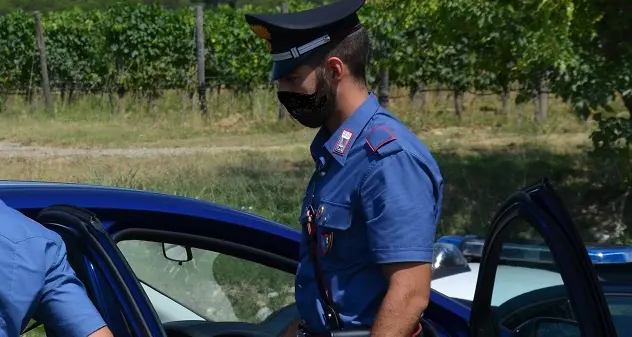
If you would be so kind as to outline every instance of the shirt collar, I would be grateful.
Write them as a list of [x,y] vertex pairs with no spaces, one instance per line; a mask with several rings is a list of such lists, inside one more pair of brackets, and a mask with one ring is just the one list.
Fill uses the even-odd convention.
[[331,136],[324,125],[317,133],[310,147],[311,154],[315,161],[324,156],[324,151],[328,152],[330,155],[338,161],[340,165],[344,165],[346,159],[351,148],[366,125],[380,107],[378,100],[373,93],[369,93],[368,97],[349,118],[347,118],[339,128]]

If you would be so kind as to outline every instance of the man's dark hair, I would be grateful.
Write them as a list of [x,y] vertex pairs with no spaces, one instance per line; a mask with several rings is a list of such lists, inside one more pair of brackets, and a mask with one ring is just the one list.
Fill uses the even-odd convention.
[[320,50],[312,57],[311,64],[316,67],[321,69],[325,67],[327,59],[334,57],[338,57],[349,69],[352,76],[358,84],[366,85],[366,72],[369,60],[370,46],[370,40],[368,32],[365,28],[361,28],[347,36],[332,47]]

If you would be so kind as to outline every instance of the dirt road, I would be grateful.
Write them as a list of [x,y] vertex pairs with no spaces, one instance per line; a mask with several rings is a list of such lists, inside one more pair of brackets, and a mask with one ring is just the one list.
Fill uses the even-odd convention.
[[152,148],[147,147],[129,148],[91,149],[65,148],[37,146],[26,146],[15,143],[5,142],[0,142],[0,158],[14,158],[18,157],[27,158],[68,157],[100,157],[105,156],[128,157],[142,157],[162,155],[172,156],[199,153],[217,153],[230,152],[253,151],[279,151],[300,148],[307,148],[308,144],[295,144],[280,146],[233,146],[211,147],[194,147]]
[[[17,143],[0,141],[0,158],[40,158],[63,157],[101,157],[105,156],[130,157],[165,156],[185,155],[199,153],[216,153],[254,151],[268,152],[285,151],[297,149],[307,149],[310,143],[290,143],[282,145],[253,145],[231,146],[194,146],[172,147],[142,147],[120,148],[103,148],[87,149],[67,147],[28,146]],[[589,143],[588,135],[584,133],[552,134],[541,136],[519,136],[508,134],[491,134],[484,132],[469,133],[465,134],[456,128],[452,129],[433,130],[419,135],[421,139],[427,141],[431,148],[438,150],[446,147],[453,148],[497,148],[515,145],[523,143],[537,142],[551,146],[579,146]]]

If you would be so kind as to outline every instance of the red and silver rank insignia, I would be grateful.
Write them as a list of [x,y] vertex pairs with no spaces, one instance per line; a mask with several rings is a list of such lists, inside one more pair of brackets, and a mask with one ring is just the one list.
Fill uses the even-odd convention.
[[320,245],[322,254],[325,255],[330,251],[333,244],[333,233],[322,233],[321,236]]
[[334,147],[334,152],[340,155],[344,155],[350,143],[350,141],[353,136],[353,132],[349,130],[345,129],[344,129],[341,134],[336,143]]

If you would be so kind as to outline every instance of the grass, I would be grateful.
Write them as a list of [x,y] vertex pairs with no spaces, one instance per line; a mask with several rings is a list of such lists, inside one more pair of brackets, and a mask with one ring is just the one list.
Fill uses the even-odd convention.
[[[64,103],[55,97],[53,110],[46,113],[42,101],[36,97],[32,104],[25,104],[21,96],[12,96],[7,99],[0,114],[0,140],[19,142],[26,145],[67,146],[89,148],[128,147],[145,146],[149,147],[217,145],[226,146],[238,143],[242,145],[280,145],[296,142],[307,142],[311,132],[288,118],[281,122],[277,121],[278,105],[274,93],[261,90],[253,93],[254,109],[250,110],[248,102],[251,96],[237,95],[223,90],[219,95],[214,92],[208,96],[209,112],[208,117],[202,117],[196,100],[190,100],[178,92],[168,92],[151,108],[144,101],[128,97],[118,101],[113,110],[107,96],[92,96],[78,97],[72,104]],[[539,125],[532,122],[533,104],[511,105],[510,115],[499,114],[500,104],[498,96],[468,94],[465,99],[466,113],[461,121],[456,118],[450,92],[429,93],[425,108],[412,104],[404,90],[394,89],[389,108],[415,131],[420,133],[456,126],[473,130],[486,129],[496,134],[527,135],[567,134],[590,131],[593,126],[573,118],[568,106],[552,97],[547,121]],[[614,109],[624,110],[618,101]]]
[[[107,99],[85,97],[70,105],[57,104],[52,116],[43,113],[39,101],[27,106],[14,97],[7,102],[0,117],[0,140],[33,146],[33,152],[44,147],[85,148],[97,151],[109,148],[168,147],[248,147],[224,151],[130,157],[112,155],[99,157],[71,156],[0,158],[3,179],[48,180],[92,183],[159,191],[207,200],[256,213],[296,228],[301,198],[313,165],[306,148],[315,131],[302,129],[290,120],[276,122],[276,106],[270,93],[258,92],[255,96],[255,112],[251,115],[244,102],[227,94],[209,99],[212,112],[209,118],[200,118],[195,103],[182,98],[180,94],[170,93],[152,110],[144,111],[144,105],[124,100],[112,115]],[[594,126],[572,117],[567,106],[553,99],[548,120],[540,126],[531,122],[532,106],[513,107],[510,116],[502,116],[493,111],[501,106],[496,98],[468,96],[466,117],[460,121],[455,119],[450,100],[443,96],[431,99],[422,113],[403,98],[392,100],[392,110],[409,125],[432,150],[445,178],[443,214],[436,236],[463,233],[484,234],[492,214],[510,193],[542,177],[549,177],[557,187],[586,241],[599,240],[630,244],[632,215],[626,206],[628,188],[622,183],[624,173],[616,167],[590,157],[589,133]],[[150,279],[210,317],[223,317],[209,308],[210,290],[217,286],[232,304],[238,319],[255,322],[260,320],[257,314],[263,307],[277,309],[291,300],[292,277],[222,255],[216,257],[201,251],[194,252],[195,264],[173,265],[167,263],[155,246],[128,250],[132,266],[141,279]],[[274,150],[262,151],[268,146],[278,146]],[[211,266],[215,274],[209,282]],[[517,112],[523,108],[522,118]]]

